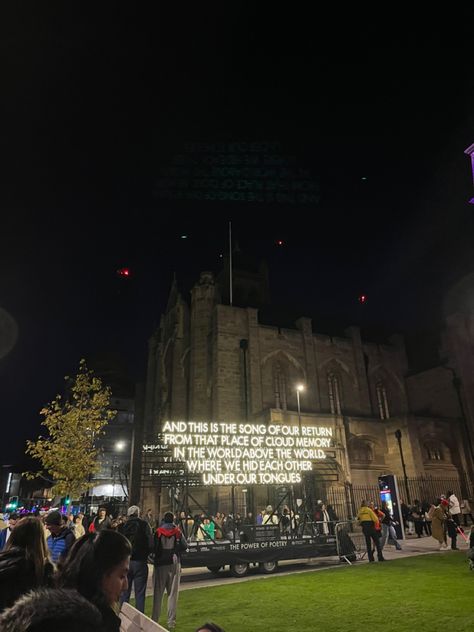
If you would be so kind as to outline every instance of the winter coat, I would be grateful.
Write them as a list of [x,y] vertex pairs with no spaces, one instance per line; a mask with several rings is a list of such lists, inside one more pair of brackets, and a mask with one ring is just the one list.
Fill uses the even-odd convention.
[[[36,577],[35,570],[32,562],[26,559],[24,550],[19,547],[13,547],[0,553],[0,612],[12,606],[17,600],[17,599],[30,590],[38,587],[38,581]],[[53,573],[54,569],[52,563],[46,562],[44,572],[44,585],[51,586],[53,582]]]
[[129,540],[132,546],[131,561],[146,561],[150,552],[151,552],[153,542],[151,530],[147,522],[137,517],[130,517],[119,527],[118,531]]
[[47,544],[52,560],[55,564],[65,559],[68,552],[76,540],[75,536],[72,530],[64,526],[56,536],[52,534],[47,538]]
[[154,538],[154,564],[157,566],[167,566],[178,562],[180,558],[180,553],[187,549],[187,543],[179,528],[171,523],[163,523],[156,531]]
[[456,515],[461,513],[461,510],[459,501],[456,496],[453,494],[449,497],[449,510],[451,514],[452,515]]
[[432,530],[432,537],[437,540],[441,543],[445,542],[445,527],[446,523],[447,515],[442,507],[439,506],[431,513],[432,517],[432,522],[431,526]]
[[100,632],[114,630],[105,626],[99,610],[75,590],[57,589],[41,589],[23,596],[10,608],[0,615],[0,629],[4,632],[29,632],[32,627],[46,627],[52,630],[63,630],[69,632]]

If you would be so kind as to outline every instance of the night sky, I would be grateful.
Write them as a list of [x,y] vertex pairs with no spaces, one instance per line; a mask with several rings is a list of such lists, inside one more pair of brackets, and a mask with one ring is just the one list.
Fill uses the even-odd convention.
[[[0,255],[0,306],[15,318],[19,332],[15,347],[0,361],[0,464],[21,462],[25,439],[39,433],[39,409],[62,388],[63,376],[74,371],[80,360],[108,350],[122,354],[133,381],[144,380],[147,340],[159,320],[175,272],[185,298],[202,269],[218,270],[227,245],[227,222],[231,220],[241,252],[268,261],[274,324],[287,325],[299,315],[312,316],[315,331],[339,334],[346,325],[360,324],[365,335],[379,341],[392,331],[405,331],[409,340],[432,341],[410,351],[414,366],[426,366],[433,359],[444,291],[458,276],[472,269],[473,207],[466,202],[473,195],[469,161],[462,151],[474,141],[474,88],[468,48],[472,9],[451,24],[446,16],[433,29],[420,19],[385,21],[373,15],[311,17],[295,13],[258,14],[243,2],[217,13],[143,14],[118,10],[80,16],[76,7],[48,16],[40,6],[2,19],[2,43],[8,64],[2,92],[2,145]],[[188,143],[272,142],[319,186],[318,204],[159,199],[153,193],[160,170],[172,166]],[[130,279],[117,278],[117,269],[130,267]],[[369,298],[362,307],[357,300],[361,293]]]

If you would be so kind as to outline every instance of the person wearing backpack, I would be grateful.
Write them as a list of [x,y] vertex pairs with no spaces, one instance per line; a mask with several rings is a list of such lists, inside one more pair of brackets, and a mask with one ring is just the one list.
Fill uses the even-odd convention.
[[154,538],[154,577],[153,581],[154,587],[152,619],[158,623],[161,612],[163,595],[166,589],[168,597],[168,629],[173,630],[176,624],[176,613],[181,569],[180,554],[187,549],[187,542],[180,529],[173,522],[174,518],[172,512],[166,512],[161,526],[156,530]]
[[128,589],[121,595],[120,603],[129,602],[132,589],[132,583],[134,585],[136,608],[144,614],[146,589],[148,577],[148,556],[152,549],[153,543],[153,535],[148,523],[144,520],[140,518],[140,508],[135,505],[131,505],[127,512],[127,520],[118,528],[119,532],[127,538],[131,544],[132,550],[128,574]]

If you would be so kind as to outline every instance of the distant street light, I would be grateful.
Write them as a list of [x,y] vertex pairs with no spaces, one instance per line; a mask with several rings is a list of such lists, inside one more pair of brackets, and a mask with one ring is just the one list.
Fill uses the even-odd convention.
[[296,385],[297,403],[298,416],[299,432],[301,436],[301,419],[300,398],[300,392],[302,392],[306,389],[304,385],[300,383],[300,384]]
[[116,450],[121,451],[125,448],[125,441],[118,441],[117,443],[116,441],[115,448]]

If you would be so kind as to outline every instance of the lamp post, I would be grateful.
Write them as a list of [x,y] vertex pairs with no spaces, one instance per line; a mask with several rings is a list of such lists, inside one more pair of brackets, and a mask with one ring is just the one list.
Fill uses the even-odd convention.
[[395,436],[398,442],[400,454],[401,461],[404,477],[405,486],[407,502],[411,503],[408,484],[408,480],[407,476],[406,469],[401,441],[402,434],[400,429],[395,430]]
[[[116,495],[115,491],[116,479],[116,471],[118,466],[117,463],[117,457],[114,453],[113,458],[113,472],[112,470],[113,477],[112,492],[112,496],[115,502]],[[126,444],[124,440],[119,440],[115,443],[114,448],[115,452],[122,452],[124,449]]]
[[[301,436],[302,425],[301,422],[300,396],[300,392],[302,392],[305,390],[305,386],[301,383],[296,385],[297,404],[299,432],[299,436]],[[301,483],[301,496],[304,497],[305,495],[305,491],[303,475],[302,474]]]
[[299,433],[301,436],[301,418],[300,399],[300,392],[304,391],[305,390],[305,386],[301,383],[296,386],[297,404],[298,417]]

